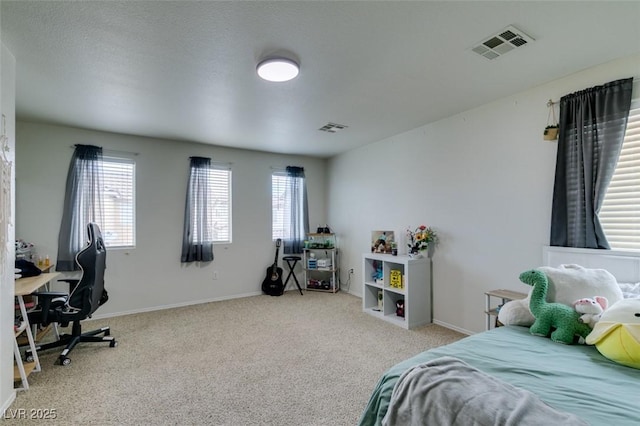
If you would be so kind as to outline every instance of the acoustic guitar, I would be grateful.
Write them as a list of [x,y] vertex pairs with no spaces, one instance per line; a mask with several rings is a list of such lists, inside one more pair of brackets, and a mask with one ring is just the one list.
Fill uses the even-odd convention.
[[272,296],[281,296],[284,291],[284,286],[282,278],[283,269],[278,266],[278,261],[279,249],[281,245],[281,239],[276,239],[276,250],[274,262],[271,266],[267,267],[266,276],[262,283],[262,291],[266,294]]

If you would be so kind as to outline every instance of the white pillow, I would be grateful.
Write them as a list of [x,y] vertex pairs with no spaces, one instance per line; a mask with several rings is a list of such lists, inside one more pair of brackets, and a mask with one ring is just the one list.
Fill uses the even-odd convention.
[[[618,301],[623,299],[623,294],[614,276],[604,269],[589,269],[573,264],[569,264],[556,267],[542,267],[536,268],[545,273],[549,282],[549,286],[546,301],[555,302],[571,306],[576,299],[598,296],[603,296],[607,298],[609,306]],[[503,324],[528,326],[532,325],[535,319],[529,309],[529,301],[532,288],[530,288],[527,298],[520,301],[512,301],[505,304],[499,311],[498,320]]]
[[640,298],[640,283],[618,283],[618,284],[621,289],[624,298],[632,298],[630,299],[636,298]]

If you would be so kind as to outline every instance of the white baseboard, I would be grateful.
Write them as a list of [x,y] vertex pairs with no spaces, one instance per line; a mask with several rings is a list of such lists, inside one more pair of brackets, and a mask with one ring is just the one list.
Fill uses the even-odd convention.
[[475,334],[474,332],[461,328],[445,322],[439,320],[433,319],[433,323],[452,330],[459,332],[463,334],[470,335]]
[[[354,292],[355,291],[344,291],[346,293],[354,296],[360,298],[362,298],[362,294]],[[340,290],[343,291],[342,289]]]
[[176,308],[207,303],[234,299],[260,295],[264,293],[260,292],[254,292],[230,296],[207,299],[203,299],[195,301],[191,301],[167,305],[163,305],[157,306],[118,312],[101,315],[96,315],[92,316],[92,320],[101,319],[141,313]]

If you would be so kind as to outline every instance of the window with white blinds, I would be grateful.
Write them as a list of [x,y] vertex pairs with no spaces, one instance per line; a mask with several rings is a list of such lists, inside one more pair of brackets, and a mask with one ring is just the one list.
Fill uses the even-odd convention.
[[112,248],[127,248],[135,246],[135,161],[121,158],[103,157],[103,173],[104,183],[103,187],[104,219],[101,228],[106,246]]
[[[289,177],[283,172],[277,172],[272,174],[272,237],[274,240],[279,238],[284,239],[288,239],[297,234],[291,231],[291,207],[292,197],[289,188],[291,187],[290,183],[290,179],[304,179],[297,177]],[[301,218],[303,214],[303,205],[298,206]],[[299,229],[297,235],[304,235],[304,229]],[[302,193],[296,199],[303,200]],[[297,185],[302,192],[303,185]]]
[[[220,168],[213,165],[208,171],[208,185],[209,189],[207,211],[208,218],[207,223],[207,228],[202,235],[206,239],[215,243],[231,243],[231,170],[227,168]],[[201,235],[194,229],[194,235]],[[194,241],[194,243],[202,243],[206,241]],[[195,207],[194,212],[199,211]],[[192,223],[197,224],[195,220]]]
[[640,249],[640,106],[634,102],[633,108],[630,112],[626,132],[618,162],[599,214],[600,221],[612,249]]

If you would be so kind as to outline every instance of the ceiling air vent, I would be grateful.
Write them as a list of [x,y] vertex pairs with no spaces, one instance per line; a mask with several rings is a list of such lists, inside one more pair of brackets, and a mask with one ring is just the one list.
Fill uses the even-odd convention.
[[486,38],[471,49],[474,52],[490,60],[495,59],[515,49],[527,45],[535,40],[521,31],[513,26],[509,26],[493,35]]
[[349,126],[333,123],[327,123],[327,124],[320,128],[318,130],[331,133],[336,133],[348,127]]

